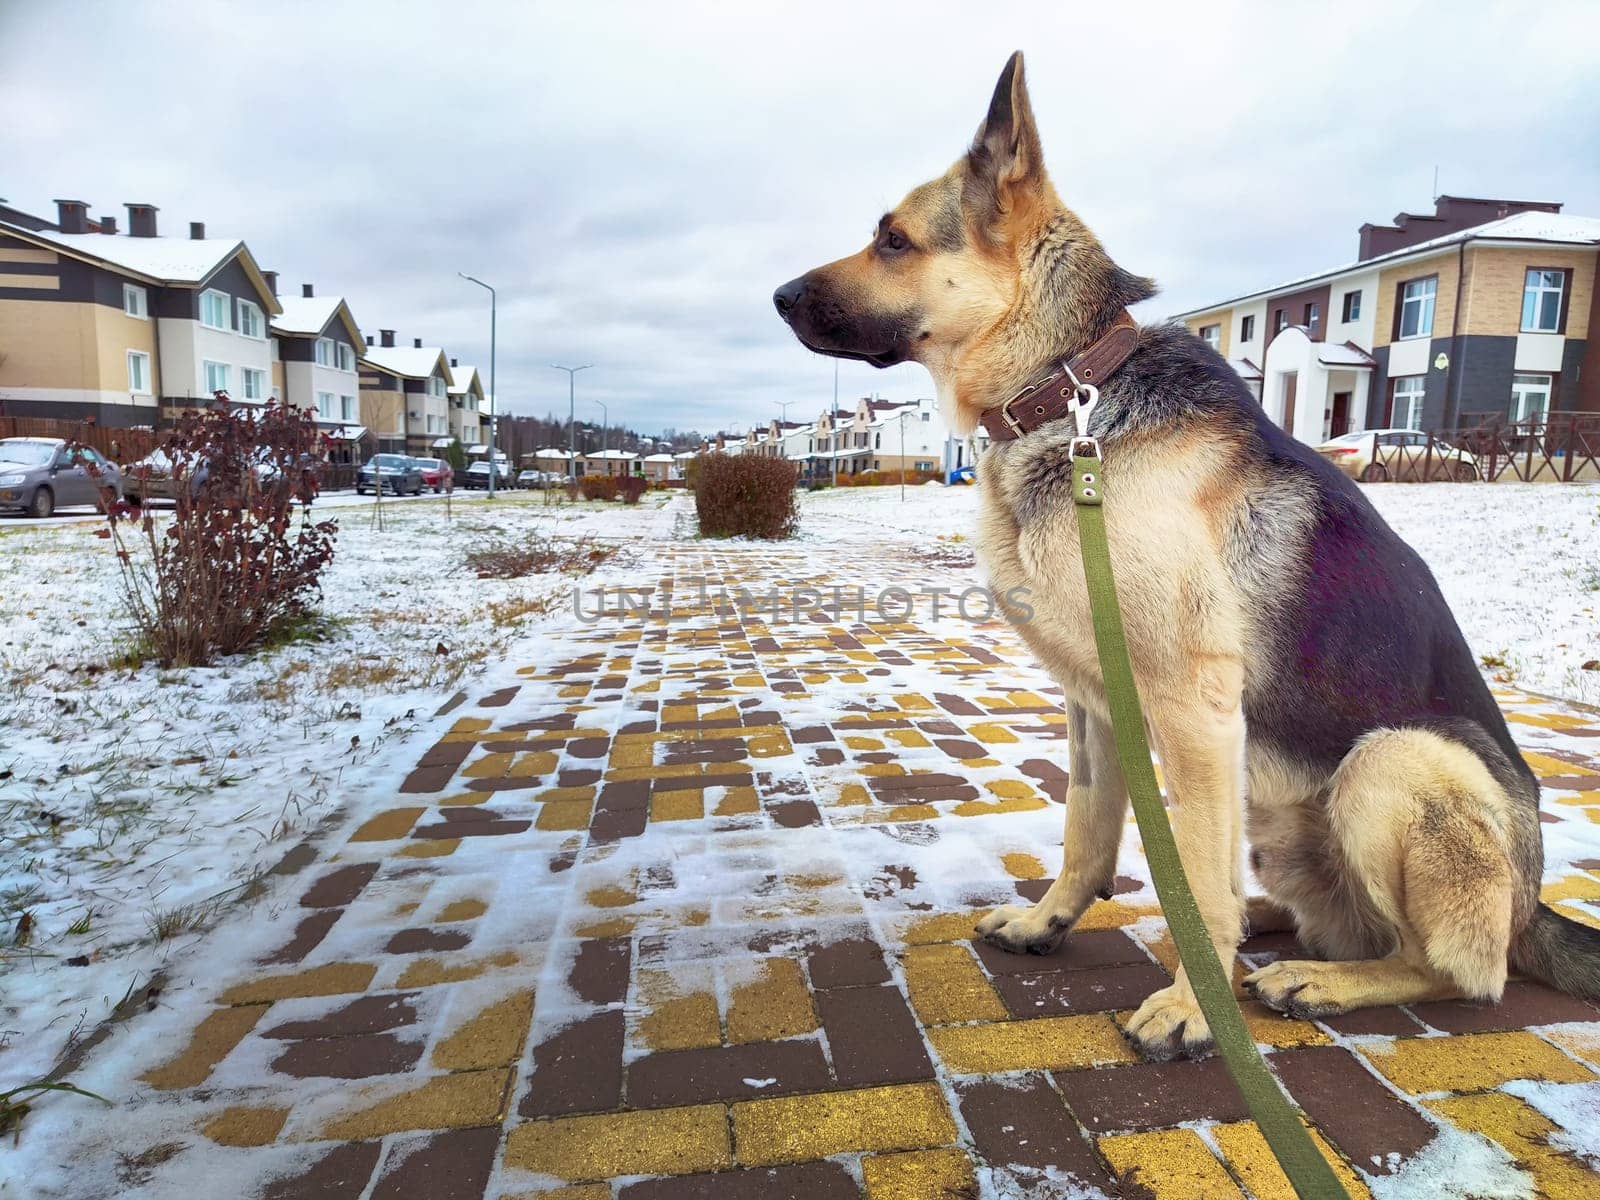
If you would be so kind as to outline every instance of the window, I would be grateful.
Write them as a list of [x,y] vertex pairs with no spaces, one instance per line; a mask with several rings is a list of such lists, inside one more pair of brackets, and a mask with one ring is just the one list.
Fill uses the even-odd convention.
[[230,388],[230,365],[209,361],[203,363],[205,387],[208,392],[228,392]]
[[336,342],[335,347],[335,360],[337,368],[344,371],[354,371],[356,367],[355,354],[353,347],[343,342]]
[[1552,390],[1552,376],[1548,374],[1518,374],[1513,375],[1512,387],[1511,418],[1513,422],[1541,420],[1549,413]]
[[1202,327],[1199,331],[1199,335],[1203,341],[1214,350],[1220,349],[1220,324],[1213,324]]
[[1247,342],[1253,339],[1255,335],[1255,317],[1252,313],[1241,318],[1239,337],[1241,342]]
[[1437,285],[1437,275],[1423,279],[1410,281],[1401,285],[1401,301],[1399,307],[1397,337],[1401,339],[1424,337],[1431,337],[1432,333]]
[[1561,327],[1562,306],[1566,280],[1566,271],[1558,269],[1531,268],[1526,271],[1520,330],[1531,332],[1559,332]]
[[446,387],[444,379],[437,375],[429,377],[428,384],[428,391],[430,395],[437,397],[445,395]]
[[242,371],[243,399],[254,401],[261,401],[265,399],[265,371],[245,367]]
[[1304,307],[1304,324],[1311,334],[1315,335],[1320,318],[1320,305],[1316,302],[1309,302]]
[[335,418],[335,397],[333,393],[320,390],[317,394],[317,408],[319,420],[331,420]]
[[1419,431],[1423,426],[1423,409],[1425,386],[1425,376],[1418,375],[1395,378],[1394,383],[1391,423],[1393,427]]
[[1342,320],[1347,323],[1360,319],[1362,294],[1361,290],[1355,290],[1344,293],[1342,304]]
[[228,294],[219,291],[209,290],[202,293],[200,299],[200,320],[203,325],[214,329],[232,332],[229,317],[230,304]]
[[351,422],[357,420],[357,402],[355,396],[343,395],[340,397],[341,419],[346,422]]
[[316,343],[315,350],[315,360],[318,365],[330,367],[334,365],[334,344],[331,339],[319,338]]
[[128,315],[140,319],[148,319],[147,293],[144,288],[130,284],[124,284],[123,289],[124,312]]
[[243,336],[262,340],[265,336],[265,328],[261,309],[256,304],[243,299],[237,301],[238,311],[238,329]]
[[1281,333],[1288,325],[1288,315],[1287,310],[1283,308],[1275,309],[1274,320],[1274,334]]
[[925,423],[930,422],[931,418],[931,412],[925,410],[920,413],[920,420]]
[[137,394],[151,394],[150,362],[150,355],[144,352],[129,350],[127,354],[129,385],[129,392]]

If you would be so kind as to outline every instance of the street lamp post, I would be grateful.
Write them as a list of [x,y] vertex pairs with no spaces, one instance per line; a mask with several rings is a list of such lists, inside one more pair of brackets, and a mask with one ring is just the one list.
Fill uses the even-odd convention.
[[602,445],[601,456],[605,464],[607,476],[611,475],[611,465],[608,456],[608,409],[605,403],[597,399],[592,401],[602,408]]
[[899,417],[901,450],[900,487],[900,499],[903,503],[905,499],[905,418],[908,410],[902,409]]
[[578,366],[566,366],[558,364],[551,364],[552,368],[565,371],[569,374],[569,482],[575,485],[576,481],[575,395],[575,376],[577,372],[589,368],[594,364],[586,364]]
[[462,278],[488,290],[491,296],[491,372],[490,395],[489,436],[488,443],[489,455],[488,498],[494,500],[496,493],[498,466],[496,454],[497,420],[496,410],[497,396],[495,375],[497,300],[495,289],[490,285],[472,276],[458,272]]

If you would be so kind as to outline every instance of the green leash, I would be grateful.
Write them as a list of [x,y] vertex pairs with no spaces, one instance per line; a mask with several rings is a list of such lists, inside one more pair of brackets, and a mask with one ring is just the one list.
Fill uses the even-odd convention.
[[1262,1058],[1235,999],[1229,976],[1219,960],[1188,883],[1155,777],[1115,587],[1101,504],[1103,464],[1097,440],[1086,435],[1088,413],[1099,396],[1094,388],[1081,384],[1074,411],[1080,436],[1072,441],[1073,493],[1095,637],[1117,751],[1157,893],[1183,967],[1228,1072],[1246,1102],[1247,1108],[1301,1200],[1350,1200],[1346,1192]]

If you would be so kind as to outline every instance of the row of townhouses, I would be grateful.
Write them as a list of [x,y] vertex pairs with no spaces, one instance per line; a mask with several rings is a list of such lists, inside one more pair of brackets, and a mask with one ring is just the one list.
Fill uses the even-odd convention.
[[1439,196],[1432,214],[1399,213],[1390,225],[1363,224],[1356,262],[1179,314],[1179,319],[1228,359],[1276,422],[1309,444],[1374,427],[1445,431],[1484,424],[1535,421],[1563,412],[1600,412],[1600,307],[1593,303],[1600,246],[1600,219],[1563,214],[1560,204]]
[[416,338],[410,347],[397,345],[393,329],[365,337],[345,297],[317,295],[309,283],[296,295],[280,296],[276,272],[261,270],[244,241],[208,236],[203,223],[191,222],[187,238],[160,235],[155,206],[128,203],[126,232],[111,215],[91,218],[85,202],[59,199],[53,222],[0,203],[0,415],[89,420],[112,427],[151,427],[224,391],[235,404],[261,404],[271,397],[315,413],[320,427],[352,454],[363,448],[418,454],[436,453],[453,439],[473,448],[487,435],[488,405],[479,372]]

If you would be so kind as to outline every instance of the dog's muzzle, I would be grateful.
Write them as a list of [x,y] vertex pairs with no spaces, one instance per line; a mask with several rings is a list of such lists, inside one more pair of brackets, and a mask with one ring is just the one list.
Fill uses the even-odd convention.
[[804,295],[806,288],[804,277],[799,277],[780,286],[773,294],[773,301],[778,313],[787,322],[792,311]]

